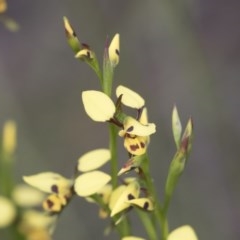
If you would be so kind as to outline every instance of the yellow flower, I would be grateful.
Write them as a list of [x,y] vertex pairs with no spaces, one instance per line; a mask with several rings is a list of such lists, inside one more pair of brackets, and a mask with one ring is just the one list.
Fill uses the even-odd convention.
[[140,193],[140,186],[138,182],[136,181],[134,181],[125,187],[122,187],[117,190],[114,190],[117,192],[111,196],[110,203],[111,214],[110,216],[112,217],[124,210],[130,207],[131,205],[132,204],[127,201],[137,198],[139,198],[138,197]]
[[123,130],[119,130],[119,135],[124,138],[124,146],[130,154],[137,155],[137,156],[141,155],[145,153],[150,140],[149,135],[153,134],[156,130],[156,126],[152,123],[148,123],[147,116],[147,112],[146,108],[143,108],[139,121],[131,117],[126,117],[123,124]]
[[43,202],[43,209],[47,211],[55,213],[56,212],[60,212],[65,205],[66,205],[68,201],[71,197],[73,193],[72,190],[73,180],[69,179],[66,178],[57,173],[51,172],[44,172],[35,175],[29,176],[25,176],[24,175],[23,180],[30,185],[46,193],[51,193]]

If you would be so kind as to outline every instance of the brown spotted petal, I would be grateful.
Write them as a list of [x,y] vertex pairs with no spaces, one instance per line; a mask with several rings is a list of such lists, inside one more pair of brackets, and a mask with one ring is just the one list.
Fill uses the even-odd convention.
[[43,205],[42,205],[44,210],[50,212],[57,213],[61,211],[64,205],[66,205],[67,201],[63,196],[55,194],[52,194],[48,196],[47,199],[44,200]]
[[146,152],[149,140],[149,137],[143,137],[127,134],[126,135],[124,139],[124,146],[127,150],[130,153],[138,156],[144,154]]
[[112,217],[116,215],[118,213],[130,207],[131,205],[131,204],[127,202],[132,199],[138,198],[140,191],[140,186],[138,182],[137,181],[133,181],[135,182],[132,182],[127,186],[119,197],[112,209],[111,214],[110,216]]
[[81,58],[79,59],[85,58],[85,57],[89,59],[93,59],[94,57],[94,53],[89,49],[85,49],[87,48],[80,50],[75,56],[75,58]]
[[140,136],[148,136],[156,132],[156,127],[154,123],[150,123],[146,125],[141,124],[140,122],[133,118],[128,116],[124,120],[123,126],[124,124],[124,131],[129,134]]
[[152,201],[148,198],[136,198],[138,199],[133,199],[128,201],[129,204],[130,202],[130,204],[141,208],[148,211],[152,211],[154,208]]
[[26,183],[44,192],[49,193],[64,194],[62,195],[69,194],[73,181],[64,177],[61,175],[57,173],[51,172],[44,172],[42,173],[41,173],[29,176],[24,176],[23,179]]

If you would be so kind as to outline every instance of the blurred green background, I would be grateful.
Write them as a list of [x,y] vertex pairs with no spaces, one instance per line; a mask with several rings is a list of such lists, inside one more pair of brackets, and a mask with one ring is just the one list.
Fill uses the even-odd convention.
[[[240,123],[239,101],[240,54],[239,1],[208,0],[153,0],[149,1],[133,0],[126,1],[108,0],[58,0],[49,1],[9,0],[9,9],[7,13],[19,23],[22,29],[16,33],[9,32],[0,24],[0,121],[1,127],[6,119],[15,119],[18,124],[18,145],[16,167],[16,180],[20,182],[22,175],[28,175],[47,170],[58,172],[66,176],[71,176],[78,157],[87,151],[95,148],[107,146],[107,128],[102,124],[93,122],[86,116],[81,101],[80,94],[82,90],[100,88],[97,78],[88,66],[76,60],[66,42],[62,19],[65,14],[70,20],[82,42],[89,43],[101,60],[106,36],[112,37],[118,31],[121,36],[121,55],[120,64],[116,70],[114,87],[120,84],[127,86],[137,91],[145,98],[149,112],[150,121],[157,123],[157,133],[151,139],[149,150],[154,181],[158,185],[159,196],[162,194],[168,167],[175,150],[171,129],[171,114],[172,108],[175,102],[184,125],[191,114],[194,121],[195,137],[193,150],[186,169],[177,188],[171,207],[169,217],[171,230],[183,224],[191,224],[196,230],[201,240],[236,240],[240,239],[239,217],[240,213],[239,207],[240,197],[239,189]],[[59,220],[54,239],[58,240],[73,239],[113,239],[114,236],[103,238],[103,229],[108,223],[97,218],[97,206],[87,204],[83,199],[76,198],[64,212]],[[120,145],[120,165],[126,161],[126,156]],[[137,230],[141,235],[141,225],[137,224]]]

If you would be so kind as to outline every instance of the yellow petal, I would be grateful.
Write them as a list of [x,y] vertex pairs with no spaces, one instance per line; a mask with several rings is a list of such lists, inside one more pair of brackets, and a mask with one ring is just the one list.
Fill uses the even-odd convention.
[[121,185],[119,186],[115,189],[114,190],[111,195],[110,197],[109,206],[109,207],[111,211],[121,195],[127,187],[126,185]]
[[145,239],[133,236],[127,236],[125,237],[124,237],[120,240],[145,240]]
[[2,196],[0,196],[0,228],[4,228],[10,225],[14,220],[16,216],[16,210],[12,202],[8,199]]
[[140,190],[140,186],[138,182],[136,181],[133,182],[131,182],[122,193],[119,198],[116,202],[112,209],[111,214],[110,216],[112,217],[118,213],[124,210],[130,206],[130,204],[126,201],[137,198],[139,196]]
[[12,196],[13,199],[16,204],[22,207],[31,207],[36,206],[41,204],[45,197],[45,194],[34,188],[24,184],[22,184],[16,186],[13,191]]
[[9,120],[4,124],[3,133],[3,148],[4,152],[8,154],[12,154],[15,150],[16,146],[16,123],[13,121]]
[[98,91],[90,90],[91,91],[86,91],[82,92],[82,97],[83,103],[85,110],[89,117],[93,119],[95,121],[104,122],[110,120],[113,116],[115,112],[115,106],[113,102],[107,95],[102,92]]
[[86,197],[96,193],[101,189],[102,189],[104,185],[105,185],[111,180],[111,176],[103,172],[99,171],[93,171],[91,172],[85,173],[76,178],[74,186],[75,191],[78,195],[82,197]]
[[120,47],[120,36],[117,32],[112,40],[109,47],[108,51],[109,55],[109,59],[111,63],[114,67],[119,63]]
[[144,125],[147,125],[148,123],[148,118],[147,109],[145,106],[142,110],[141,115],[139,119],[139,122]]
[[133,135],[142,136],[148,136],[156,132],[156,128],[155,124],[151,123],[150,123],[146,125],[141,124],[140,122],[135,119],[131,117],[126,117],[123,124],[125,132]]
[[94,55],[93,57],[93,52],[91,50],[87,49],[83,49],[79,51],[75,56],[77,58],[81,58],[86,57],[90,59],[93,59]]
[[68,21],[67,17],[63,17],[64,25],[65,30],[67,35],[70,37],[76,37],[76,33],[75,32],[70,24],[69,19]]
[[111,184],[107,184],[97,192],[102,198],[103,203],[108,204],[109,201],[112,193],[112,186]]
[[134,205],[139,207],[143,209],[148,211],[152,211],[154,209],[152,201],[148,198],[136,198],[138,199],[133,199],[126,202],[131,203],[129,204]]
[[84,172],[94,170],[102,166],[107,162],[110,160],[111,156],[109,149],[98,149],[88,152],[79,158],[78,163],[78,170]]
[[141,137],[133,135],[133,137],[127,134],[125,137],[124,142],[124,146],[130,154],[137,155],[137,156],[141,155],[145,153],[147,149],[149,139],[148,135],[147,137]]
[[67,179],[64,177],[57,173],[51,172],[42,172],[44,173],[35,174],[37,175],[25,176],[24,175],[23,180],[30,185],[44,192],[49,193],[55,193],[68,194],[70,190],[72,184],[72,180]]
[[194,231],[192,227],[188,225],[183,225],[185,226],[182,226],[176,229],[170,233],[167,239],[168,240],[196,240],[198,239],[195,232]]
[[34,210],[28,210],[23,213],[23,223],[30,228],[42,229],[46,228],[55,223],[56,219],[56,216],[51,216],[42,212]]
[[44,201],[42,205],[44,210],[49,212],[56,213],[60,212],[62,209],[65,204],[66,206],[67,200],[67,199],[60,195],[54,194],[52,194],[48,196]]
[[118,86],[116,90],[116,94],[119,99],[120,95],[123,95],[121,99],[121,102],[125,105],[129,107],[139,109],[143,107],[145,103],[144,99],[137,93],[128,88],[124,86],[120,85],[121,86]]

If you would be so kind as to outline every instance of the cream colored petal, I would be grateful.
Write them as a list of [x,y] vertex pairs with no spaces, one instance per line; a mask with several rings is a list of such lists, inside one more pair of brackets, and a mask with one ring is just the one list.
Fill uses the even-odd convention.
[[145,240],[145,239],[133,236],[127,236],[125,237],[124,237],[120,240]]
[[42,212],[34,210],[27,210],[29,211],[25,211],[23,215],[23,223],[29,227],[30,228],[39,228],[39,229],[43,228],[47,228],[55,223],[56,219],[56,216],[51,216]]
[[67,199],[63,196],[55,194],[51,194],[44,200],[42,205],[44,210],[53,213],[57,213],[61,211],[64,205],[65,206],[67,202]]
[[113,66],[114,67],[119,63],[120,47],[120,36],[117,32],[112,40],[109,47],[108,51],[109,55],[109,59],[111,63]]
[[130,153],[137,156],[141,155],[145,153],[147,149],[149,138],[148,136],[144,137],[137,136],[133,137],[126,136],[124,140],[124,146],[127,150]]
[[98,91],[90,90],[88,91],[83,91],[82,93],[82,97],[83,103],[85,110],[89,117],[95,121],[104,122],[110,120],[113,116],[115,112],[115,106],[113,102],[107,95],[102,92]]
[[13,191],[12,196],[13,199],[16,204],[22,207],[31,207],[36,206],[41,204],[45,197],[45,194],[38,190],[34,188],[24,184],[22,184],[16,186]]
[[128,208],[131,205],[126,201],[137,198],[139,196],[140,190],[140,186],[138,182],[136,181],[133,182],[131,182],[122,193],[119,198],[116,202],[111,212],[111,217],[112,217],[118,213]]
[[117,97],[120,97],[120,95],[123,95],[121,101],[123,104],[129,107],[139,109],[143,107],[145,103],[145,101],[139,94],[124,86],[121,85],[117,87],[116,92]]
[[172,231],[169,235],[167,239],[168,240],[198,240],[198,239],[195,232],[192,227],[188,225],[183,225],[185,226],[182,226]]
[[88,152],[80,157],[78,161],[78,170],[84,172],[94,170],[102,166],[107,162],[110,160],[111,156],[109,149],[98,149]]
[[156,128],[155,124],[151,123],[150,123],[146,125],[141,124],[140,122],[135,119],[131,117],[126,117],[123,124],[124,126],[124,130],[127,131],[125,132],[133,135],[142,136],[148,136],[156,132]]
[[139,119],[139,122],[144,125],[147,125],[148,123],[148,116],[147,109],[145,106],[142,110],[141,115]]
[[8,199],[2,196],[0,196],[0,228],[4,228],[10,225],[14,220],[16,216],[16,210],[14,204]]
[[115,189],[114,190],[111,195],[110,197],[109,206],[109,207],[111,211],[121,195],[127,187],[126,185],[121,185],[119,186]]
[[112,193],[112,186],[111,184],[107,184],[96,193],[100,194],[102,197],[102,199],[103,203],[107,204],[107,202],[108,204]]
[[74,186],[75,191],[78,195],[82,197],[86,197],[96,193],[97,192],[105,185],[111,180],[111,176],[103,172],[99,171],[93,171],[91,172],[85,173],[76,178]]
[[90,59],[93,59],[94,56],[92,51],[88,49],[83,49],[79,51],[75,56],[75,58],[79,58],[86,57]]
[[49,193],[58,193],[67,194],[72,184],[72,180],[67,179],[59,174],[58,173],[50,172],[42,172],[44,173],[35,174],[37,175],[25,176],[24,175],[23,180],[30,185],[44,192]]
[[63,17],[64,25],[65,30],[67,34],[71,37],[76,37],[76,33],[75,32],[70,24],[69,20],[65,17]]
[[143,209],[148,211],[152,211],[154,209],[152,201],[148,198],[136,198],[138,199],[133,199],[126,202],[131,203],[129,204],[134,205],[139,207]]

